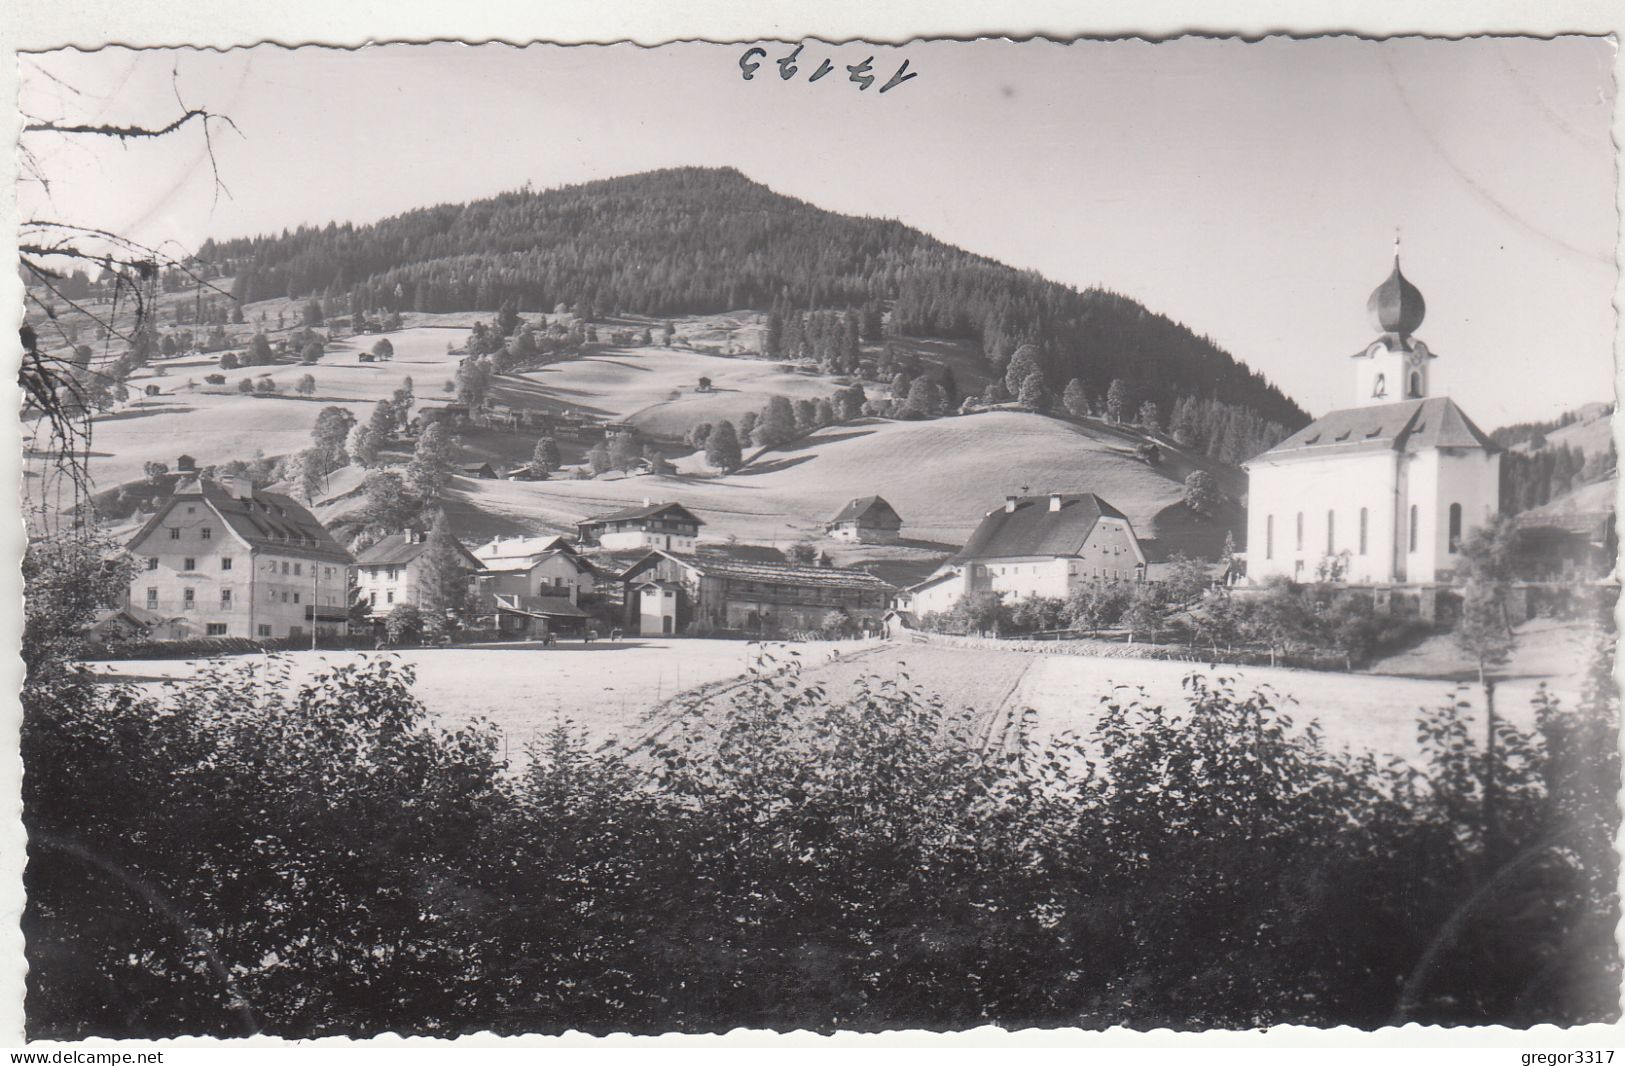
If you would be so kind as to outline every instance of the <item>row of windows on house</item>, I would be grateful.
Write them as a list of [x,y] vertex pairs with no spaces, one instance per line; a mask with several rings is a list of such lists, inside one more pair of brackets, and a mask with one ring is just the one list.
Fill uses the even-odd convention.
[[[280,574],[287,576],[303,576],[303,563],[283,560],[280,565]],[[193,572],[198,569],[196,557],[183,557],[180,568],[181,572]],[[233,556],[219,556],[220,571],[228,571],[233,569]],[[155,557],[147,557],[145,567],[147,571],[156,571],[159,567],[159,559]],[[321,576],[330,579],[335,577],[335,568],[331,566],[323,566]],[[267,567],[270,572],[276,573],[278,569],[277,561],[271,560]],[[311,575],[316,577],[317,569],[316,564],[311,565]]]
[[[305,546],[313,546],[317,543],[316,538],[303,535],[295,536],[273,531],[268,534],[272,539]],[[198,529],[200,540],[212,540],[213,527],[209,526],[203,526]],[[182,528],[178,526],[168,526],[169,540],[181,540]],[[187,512],[192,514],[196,508],[188,507]],[[283,513],[278,507],[278,514]]]
[[[228,635],[228,624],[221,622],[208,622],[205,626],[205,632],[207,636],[216,637],[222,637]],[[272,637],[272,626],[268,624],[260,624],[256,626],[258,636],[264,638]],[[291,627],[289,636],[299,636],[299,627]]]
[[[1458,503],[1451,503],[1448,513],[1448,551],[1453,554],[1459,550],[1462,530],[1462,506]],[[1407,535],[1409,552],[1417,552],[1419,541],[1419,508],[1414,504],[1409,507]],[[1357,554],[1366,555],[1368,550],[1368,508],[1360,508],[1358,521]],[[1336,555],[1337,549],[1335,511],[1328,510],[1326,516],[1326,555]],[[1274,515],[1267,515],[1266,519],[1265,540],[1265,559],[1274,559]],[[1295,517],[1295,551],[1304,551],[1304,513],[1298,512]]]
[[[267,598],[270,603],[301,604],[301,593],[267,589]],[[182,590],[182,610],[194,610],[197,602],[196,589],[188,587]],[[230,610],[235,602],[233,588],[221,588],[219,592],[219,604],[221,609]],[[159,602],[159,589],[149,586],[146,590],[146,608],[157,609]],[[323,597],[323,604],[332,605],[335,601],[332,596]]]

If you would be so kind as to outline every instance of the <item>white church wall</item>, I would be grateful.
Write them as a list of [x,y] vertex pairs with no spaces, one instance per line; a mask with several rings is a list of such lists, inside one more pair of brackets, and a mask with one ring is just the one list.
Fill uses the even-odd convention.
[[1449,517],[1451,505],[1461,505],[1461,519],[1458,542],[1489,521],[1499,506],[1499,476],[1500,456],[1473,450],[1437,453],[1433,466],[1435,471],[1431,499],[1423,504],[1435,517],[1429,545],[1433,563],[1433,579],[1444,580],[1459,566],[1459,552],[1452,552]]
[[[1406,547],[1405,564],[1405,579],[1411,583],[1436,581],[1442,523],[1436,505],[1439,495],[1439,478],[1438,455],[1437,451],[1424,451],[1408,458],[1408,490],[1405,495],[1406,509],[1403,513],[1403,527]],[[1410,508],[1415,508],[1415,537],[1410,536]]]
[[[1255,583],[1276,575],[1303,581],[1315,580],[1328,546],[1328,512],[1331,516],[1331,552],[1345,561],[1348,581],[1383,582],[1391,581],[1395,528],[1392,484],[1394,457],[1390,451],[1340,456],[1326,456],[1317,461],[1255,462],[1249,466],[1248,515],[1248,576]],[[1360,551],[1360,509],[1366,509],[1366,551]],[[1296,534],[1299,514],[1304,517],[1301,548]]]

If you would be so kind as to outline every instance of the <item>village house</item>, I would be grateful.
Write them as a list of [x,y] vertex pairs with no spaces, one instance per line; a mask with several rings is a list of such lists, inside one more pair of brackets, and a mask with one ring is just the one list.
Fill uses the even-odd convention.
[[880,496],[866,496],[850,500],[826,525],[826,534],[833,539],[854,543],[877,544],[895,543],[899,538],[902,520],[891,504]]
[[578,524],[578,539],[581,545],[599,548],[611,552],[646,548],[679,553],[694,552],[699,527],[704,522],[680,504],[672,502],[656,502],[645,498],[641,506],[630,507],[584,520]]
[[481,588],[491,594],[563,597],[573,604],[594,590],[595,571],[563,536],[547,536],[496,538],[475,548],[472,553],[482,566]]
[[895,606],[916,616],[950,610],[963,596],[979,592],[1002,593],[1010,601],[1035,596],[1066,598],[1080,585],[1095,581],[1145,579],[1147,557],[1127,516],[1096,495],[1052,493],[1045,496],[1007,496],[1004,506],[987,513],[965,546],[936,573],[899,596]]
[[1611,478],[1581,487],[1571,495],[1521,513],[1517,517],[1516,564],[1521,575],[1533,580],[1594,580],[1615,574],[1618,556],[1618,542],[1614,506],[1615,479]]
[[1401,274],[1397,253],[1392,273],[1369,297],[1368,310],[1380,336],[1354,356],[1354,406],[1329,412],[1244,465],[1249,474],[1247,573],[1252,584],[1277,576],[1299,581],[1328,579],[1383,586],[1432,584],[1452,580],[1464,537],[1499,511],[1500,450],[1449,397],[1433,395],[1430,380],[1435,354],[1413,334],[1426,313],[1422,294]]
[[150,639],[163,630],[164,616],[134,605],[124,605],[97,611],[87,633],[91,641],[104,645],[126,641]]
[[[361,552],[356,561],[356,595],[374,620],[382,620],[397,604],[421,605],[425,560],[429,537],[426,531],[410,529],[386,536]],[[471,592],[476,578],[483,570],[482,562],[458,543],[456,549],[462,566],[467,570]]]
[[831,611],[844,613],[852,631],[877,629],[896,588],[862,570],[742,560],[713,554],[686,555],[654,550],[619,576],[624,587],[625,622],[629,631],[645,634],[682,634],[695,627],[765,633],[820,630]]
[[200,636],[279,638],[341,633],[347,620],[351,556],[304,506],[285,495],[255,489],[247,478],[184,478],[129,543],[129,552],[138,559],[138,570],[130,585],[130,603],[160,618],[147,628],[155,639],[184,639]]

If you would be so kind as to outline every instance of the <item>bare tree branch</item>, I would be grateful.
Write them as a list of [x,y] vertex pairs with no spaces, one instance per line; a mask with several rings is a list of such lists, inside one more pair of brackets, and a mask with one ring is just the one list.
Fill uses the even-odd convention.
[[217,117],[229,121],[225,116],[215,116],[203,109],[190,109],[166,126],[155,128],[136,126],[120,126],[108,124],[65,125],[50,121],[31,122],[24,125],[22,133],[51,133],[75,135],[83,134],[114,137],[119,139],[148,138],[161,137],[178,129],[193,119]]

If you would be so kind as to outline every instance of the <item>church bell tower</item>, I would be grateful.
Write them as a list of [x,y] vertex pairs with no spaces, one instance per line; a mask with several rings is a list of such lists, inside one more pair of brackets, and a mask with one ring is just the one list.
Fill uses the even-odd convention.
[[1401,272],[1397,239],[1392,273],[1370,295],[1367,306],[1373,324],[1380,332],[1379,337],[1356,355],[1356,406],[1371,406],[1424,398],[1429,395],[1429,363],[1434,357],[1425,344],[1413,335],[1425,316],[1425,302],[1420,292]]

